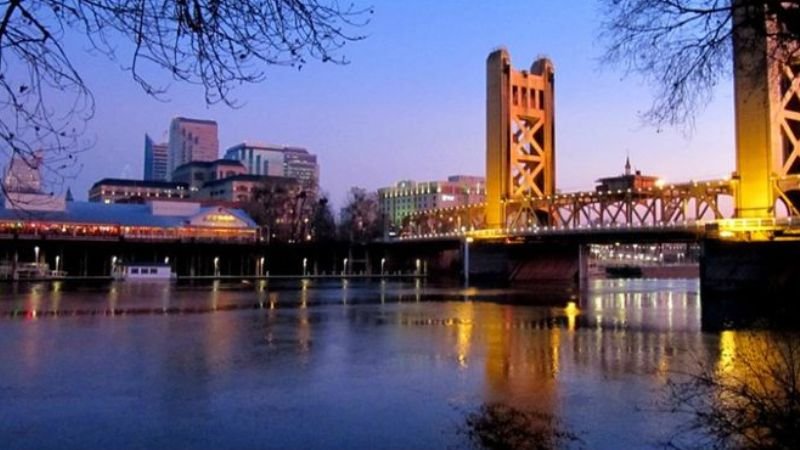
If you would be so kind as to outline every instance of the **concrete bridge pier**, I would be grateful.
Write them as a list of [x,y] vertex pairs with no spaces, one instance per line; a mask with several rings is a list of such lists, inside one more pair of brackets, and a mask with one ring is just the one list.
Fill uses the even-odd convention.
[[464,272],[464,278],[479,284],[494,283],[548,283],[553,282],[575,284],[588,275],[588,246],[572,243],[546,243],[536,242],[511,244],[503,242],[484,242],[476,241],[463,248],[469,248],[469,261],[468,272]]
[[702,244],[700,267],[701,296],[703,311],[703,328],[716,329],[739,325],[746,325],[762,320],[772,322],[787,320],[796,321],[795,313],[800,311],[800,298],[797,293],[800,286],[800,241],[732,241],[706,240]]

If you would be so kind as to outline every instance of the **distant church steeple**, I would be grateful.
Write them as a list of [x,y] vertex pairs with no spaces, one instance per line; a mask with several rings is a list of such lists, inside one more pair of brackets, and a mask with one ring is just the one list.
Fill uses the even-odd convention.
[[68,187],[67,191],[65,195],[65,201],[69,202],[73,202],[74,200],[73,194],[71,193],[71,189]]
[[631,166],[629,156],[626,156],[625,173],[626,177],[628,175],[631,175]]

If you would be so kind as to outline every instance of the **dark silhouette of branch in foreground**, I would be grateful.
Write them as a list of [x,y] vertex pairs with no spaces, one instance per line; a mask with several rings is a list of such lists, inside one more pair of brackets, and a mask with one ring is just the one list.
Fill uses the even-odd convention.
[[800,49],[800,0],[601,0],[604,16],[601,35],[607,46],[602,62],[620,66],[628,72],[642,75],[656,91],[652,106],[641,114],[644,120],[657,126],[692,126],[694,117],[711,100],[714,88],[732,75],[732,42],[734,22],[754,32],[746,38],[756,40],[768,40],[772,49],[769,56],[776,64],[796,64]]
[[669,441],[663,444],[666,448],[686,449],[800,449],[800,333],[783,331],[745,332],[724,331],[721,336],[720,355],[717,365],[701,363],[694,372],[677,376],[668,383],[662,406],[666,412],[683,416],[684,420]]

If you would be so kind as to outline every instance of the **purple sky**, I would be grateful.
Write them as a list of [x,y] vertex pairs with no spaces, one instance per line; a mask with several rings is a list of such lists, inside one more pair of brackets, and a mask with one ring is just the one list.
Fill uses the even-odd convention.
[[723,177],[734,169],[731,82],[722,83],[715,100],[697,120],[695,132],[687,138],[679,129],[660,132],[641,123],[636,113],[650,106],[652,92],[635,76],[623,80],[621,70],[604,66],[599,58],[603,50],[598,40],[598,4],[594,1],[560,2],[542,0],[494,1],[376,1],[373,22],[363,30],[369,37],[344,48],[351,65],[310,64],[300,72],[290,68],[267,68],[267,80],[261,84],[241,87],[234,95],[246,104],[235,111],[224,106],[205,107],[201,88],[173,83],[166,103],[147,97],[118,63],[82,52],[78,62],[97,99],[97,114],[89,126],[89,135],[97,141],[95,147],[80,156],[85,168],[77,179],[69,182],[77,199],[85,199],[91,183],[103,177],[142,177],[144,133],[149,133],[157,140],[164,136],[171,118],[177,115],[215,120],[219,123],[221,151],[244,140],[303,146],[320,156],[322,187],[339,207],[349,186],[356,185],[373,189],[403,179],[441,179],[451,174],[483,174],[485,137],[485,58],[497,46],[507,47],[517,68],[527,68],[538,55],[550,56],[556,66],[557,184],[564,191],[592,188],[595,178],[621,173],[627,151],[635,167],[672,181]]

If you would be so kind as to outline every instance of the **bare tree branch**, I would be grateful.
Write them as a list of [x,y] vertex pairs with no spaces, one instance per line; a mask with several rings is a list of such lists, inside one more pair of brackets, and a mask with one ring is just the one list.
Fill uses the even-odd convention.
[[[607,41],[606,61],[623,67],[627,72],[641,74],[656,90],[655,98],[650,108],[642,114],[644,120],[657,126],[693,126],[694,118],[712,98],[714,88],[722,81],[728,79],[732,72],[732,31],[734,14],[744,19],[741,24],[758,31],[752,39],[770,39],[775,50],[770,56],[779,59],[781,63],[792,62],[797,56],[797,43],[800,38],[800,0],[670,0],[601,0],[605,20],[602,25],[602,36]],[[775,26],[765,27],[767,22]]]
[[230,106],[239,105],[231,93],[238,85],[264,81],[266,66],[286,66],[300,69],[311,59],[345,65],[348,61],[338,53],[347,43],[364,38],[352,32],[367,23],[372,10],[349,4],[345,6],[331,0],[0,0],[0,48],[0,151],[9,157],[17,154],[30,165],[37,164],[46,172],[49,186],[58,186],[81,169],[76,156],[87,145],[79,141],[95,110],[94,98],[74,64],[74,55],[69,54],[62,43],[65,36],[84,36],[90,48],[112,60],[119,60],[147,94],[161,99],[167,88],[158,82],[165,73],[175,81],[203,86],[207,104],[223,103]]

